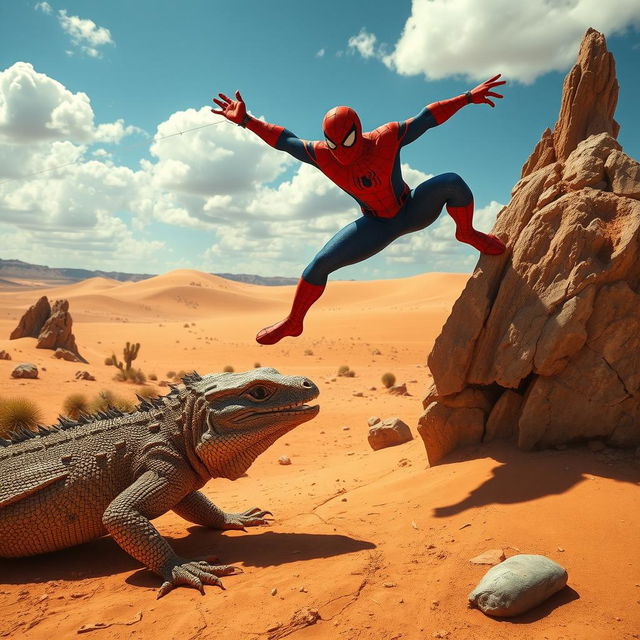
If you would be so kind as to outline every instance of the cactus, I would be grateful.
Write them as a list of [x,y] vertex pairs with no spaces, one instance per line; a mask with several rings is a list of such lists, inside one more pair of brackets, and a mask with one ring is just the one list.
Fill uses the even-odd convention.
[[123,354],[126,365],[126,371],[130,370],[132,361],[137,358],[140,346],[140,343],[130,344],[132,343],[127,342],[125,347],[123,350]]

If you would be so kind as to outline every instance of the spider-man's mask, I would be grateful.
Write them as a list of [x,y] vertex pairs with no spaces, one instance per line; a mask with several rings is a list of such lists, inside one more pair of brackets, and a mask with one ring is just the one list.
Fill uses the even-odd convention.
[[353,163],[363,151],[362,136],[362,130],[360,120],[356,112],[351,108],[344,106],[338,106],[328,111],[323,120],[322,126],[328,148],[339,163],[345,165]]

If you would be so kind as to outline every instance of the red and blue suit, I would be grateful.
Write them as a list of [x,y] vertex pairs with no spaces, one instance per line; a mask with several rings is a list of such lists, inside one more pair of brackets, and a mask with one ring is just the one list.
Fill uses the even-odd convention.
[[314,165],[339,187],[355,199],[363,215],[339,231],[318,253],[304,271],[298,285],[290,314],[283,320],[259,332],[256,338],[260,344],[273,344],[286,336],[296,336],[302,333],[304,317],[309,308],[323,293],[329,274],[342,267],[362,261],[376,254],[402,235],[423,229],[433,223],[445,207],[456,223],[456,239],[472,245],[483,253],[496,255],[504,252],[505,246],[497,237],[472,229],[473,195],[466,183],[456,173],[445,173],[427,180],[412,190],[403,181],[400,164],[400,150],[431,128],[444,122],[466,104],[483,102],[494,105],[486,96],[503,97],[488,90],[504,82],[495,82],[497,76],[465,94],[429,105],[414,117],[403,122],[389,122],[369,132],[362,133],[359,117],[353,109],[343,106],[335,107],[326,114],[323,121],[324,140],[312,142],[302,140],[285,128],[256,119],[247,114],[240,94],[236,92],[236,102],[223,95],[213,100],[223,111],[213,111],[252,131],[272,147],[287,152],[299,160]]

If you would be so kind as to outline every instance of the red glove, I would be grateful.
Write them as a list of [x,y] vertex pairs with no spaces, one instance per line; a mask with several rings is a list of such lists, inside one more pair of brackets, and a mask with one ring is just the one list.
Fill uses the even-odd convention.
[[235,93],[236,101],[232,100],[225,95],[226,94],[219,93],[220,100],[213,97],[213,102],[217,104],[222,110],[210,109],[214,114],[221,115],[225,117],[236,124],[242,124],[246,116],[246,106],[238,90]]
[[505,84],[506,81],[495,82],[502,75],[499,74],[479,85],[468,92],[472,96],[470,101],[476,104],[484,103],[488,104],[492,107],[495,107],[494,102],[488,99],[487,96],[491,96],[497,98],[502,98],[503,96],[494,92],[490,91],[494,87]]

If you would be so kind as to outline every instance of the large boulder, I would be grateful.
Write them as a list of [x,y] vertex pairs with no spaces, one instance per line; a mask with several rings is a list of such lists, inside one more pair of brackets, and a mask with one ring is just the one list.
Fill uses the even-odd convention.
[[427,359],[434,381],[427,393],[419,428],[431,465],[457,446],[499,438],[516,438],[520,447],[527,450],[600,437],[611,446],[640,446],[640,371],[636,364],[640,357],[640,165],[624,153],[616,139],[619,127],[613,118],[618,89],[614,62],[602,35],[589,28],[582,43],[577,64],[565,79],[560,116],[553,132],[547,129],[524,167],[510,202],[499,214],[492,233],[505,240],[509,250],[500,256],[482,256]]
[[37,338],[48,318],[51,312],[50,304],[46,296],[42,296],[39,300],[26,311],[20,320],[18,326],[10,333],[10,340],[28,337]]

